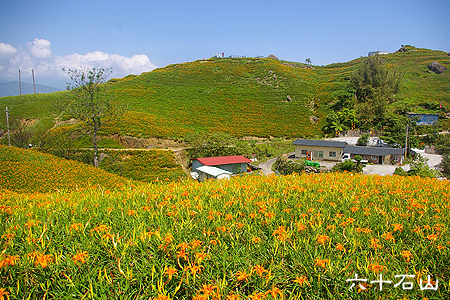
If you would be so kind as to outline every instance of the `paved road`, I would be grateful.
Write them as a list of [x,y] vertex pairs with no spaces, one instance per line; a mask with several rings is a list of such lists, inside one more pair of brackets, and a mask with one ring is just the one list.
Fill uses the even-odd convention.
[[273,163],[278,159],[276,158],[272,158],[265,162],[260,163],[258,166],[261,167],[261,170],[265,176],[266,175],[273,174],[272,167]]

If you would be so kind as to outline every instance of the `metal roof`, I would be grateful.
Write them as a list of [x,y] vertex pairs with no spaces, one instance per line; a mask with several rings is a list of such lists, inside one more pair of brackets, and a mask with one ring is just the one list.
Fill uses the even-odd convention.
[[349,153],[357,155],[367,155],[380,156],[384,156],[394,154],[398,155],[400,154],[404,155],[404,148],[399,148],[377,147],[373,147],[357,146],[345,145],[344,150],[343,148],[343,153]]
[[298,139],[292,143],[292,145],[309,146],[325,147],[342,148],[347,144],[346,142],[332,141],[318,140]]
[[251,160],[243,156],[239,155],[237,156],[231,156],[213,157],[197,158],[198,161],[207,166],[222,165],[228,164],[243,163],[249,163],[252,161]]
[[219,168],[208,166],[200,166],[202,167],[198,167],[197,170],[212,176],[216,177],[223,174],[227,174],[232,175],[232,173],[228,171],[223,170]]

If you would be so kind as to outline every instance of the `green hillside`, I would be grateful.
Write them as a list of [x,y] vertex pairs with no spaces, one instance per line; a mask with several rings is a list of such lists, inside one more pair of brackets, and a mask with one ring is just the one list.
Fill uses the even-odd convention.
[[[195,131],[216,131],[225,132],[237,137],[244,136],[313,137],[322,135],[321,130],[325,123],[325,118],[341,95],[351,92],[348,86],[350,76],[364,58],[359,58],[349,62],[311,68],[301,63],[294,63],[265,58],[213,58],[186,63],[170,65],[139,76],[132,75],[121,79],[110,79],[111,94],[128,108],[127,112],[108,126],[103,128],[103,135],[115,134],[144,137],[178,138]],[[383,55],[388,67],[397,69],[405,74],[401,90],[396,96],[397,101],[393,105],[412,111],[421,112],[437,112],[441,101],[446,108],[450,107],[448,92],[450,88],[450,57],[444,52],[409,47],[410,51]],[[55,125],[55,120],[62,121],[69,118],[60,114],[55,103],[63,103],[71,95],[67,92],[0,98],[0,107],[8,106],[12,117],[33,120],[33,125],[40,135]],[[427,70],[428,64],[435,60],[446,66],[447,70],[439,75]],[[3,117],[0,129],[5,129],[5,122]],[[70,130],[75,130],[78,125],[71,125]],[[35,136],[36,143],[42,142]]]

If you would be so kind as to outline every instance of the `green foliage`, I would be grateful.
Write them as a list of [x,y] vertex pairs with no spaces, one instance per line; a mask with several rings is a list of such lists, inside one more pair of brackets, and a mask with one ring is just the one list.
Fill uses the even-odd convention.
[[428,159],[424,158],[420,155],[418,155],[414,161],[410,163],[410,170],[407,171],[407,175],[410,176],[418,176],[423,177],[434,178],[437,176],[437,172],[434,170],[429,168],[428,164],[427,163]]
[[442,156],[442,161],[440,165],[440,166],[442,169],[442,173],[448,178],[450,178],[450,153],[448,152],[444,152]]
[[393,112],[390,112],[387,114],[388,118],[384,122],[382,126],[380,123],[380,129],[383,133],[381,138],[392,147],[399,147],[404,148],[406,139],[406,129],[409,125],[408,133],[408,149],[413,148],[418,146],[419,142],[418,138],[414,137],[414,133],[415,123],[410,121],[408,117],[401,115],[399,115]]
[[359,122],[356,110],[355,109],[343,108],[342,110],[337,112],[338,113],[333,112],[327,115],[327,125],[323,128],[324,132],[333,133],[337,136],[341,132],[345,130],[354,130],[358,126]]
[[408,175],[407,170],[406,172],[403,168],[399,167],[396,167],[394,173],[392,174],[400,176],[406,176]]
[[176,162],[173,151],[155,150],[129,151],[117,151],[103,151],[107,155],[100,164],[100,168],[123,177],[144,182],[167,181],[178,181],[187,177],[181,166]]
[[282,175],[288,175],[294,173],[303,173],[301,172],[305,169],[305,165],[302,159],[298,162],[295,162],[286,158],[287,157],[280,156],[272,166],[272,170],[277,172]]
[[[355,164],[351,159],[347,159],[341,163],[337,163],[332,169],[333,172],[343,172],[362,173],[363,166],[358,162]],[[359,157],[361,158],[360,160],[363,158]],[[356,161],[356,156],[355,159]]]
[[358,102],[356,106],[362,119],[367,123],[374,125],[379,122],[384,122],[387,116],[388,105],[394,101],[394,96],[398,93],[403,74],[395,70],[389,70],[386,65],[384,60],[380,55],[375,55],[364,60],[359,68],[353,72],[350,82],[350,86],[355,90],[355,94]]
[[444,153],[449,153],[450,155],[450,134],[431,134],[427,136],[427,141],[431,142],[429,143],[436,146],[436,148]]
[[13,145],[20,148],[28,148],[31,141],[33,137],[33,132],[29,125],[28,127],[22,120],[15,119],[10,122],[11,126],[10,127],[11,132],[10,135],[11,145]]
[[370,134],[366,133],[364,134],[359,138],[357,142],[357,146],[367,146],[368,143],[370,138]]
[[185,141],[189,143],[190,147],[188,151],[191,157],[196,158],[202,157],[206,157],[225,156],[232,155],[236,152],[234,148],[235,140],[229,134],[218,132],[214,133],[202,132],[194,132],[196,133],[191,133],[186,136]]

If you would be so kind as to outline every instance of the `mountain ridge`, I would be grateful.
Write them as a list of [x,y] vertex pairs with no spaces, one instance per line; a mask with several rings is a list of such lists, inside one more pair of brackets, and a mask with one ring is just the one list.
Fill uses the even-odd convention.
[[[5,81],[0,83],[0,97],[19,96],[19,81]],[[42,94],[47,93],[52,93],[62,90],[51,86],[36,84],[36,93]],[[22,95],[29,94],[34,94],[34,89],[32,84],[24,83],[26,82],[21,82],[21,91]]]

